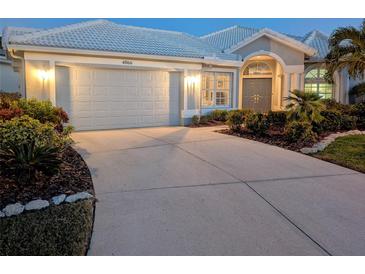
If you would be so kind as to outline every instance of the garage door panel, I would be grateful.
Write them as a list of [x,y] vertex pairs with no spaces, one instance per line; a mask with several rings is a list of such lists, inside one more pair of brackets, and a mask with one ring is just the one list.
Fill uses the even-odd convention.
[[119,128],[170,125],[175,125],[179,123],[179,104],[180,74],[175,72],[171,73],[164,71],[149,71],[81,68],[71,67],[57,67],[56,74],[57,104],[68,110],[70,121],[77,130]]

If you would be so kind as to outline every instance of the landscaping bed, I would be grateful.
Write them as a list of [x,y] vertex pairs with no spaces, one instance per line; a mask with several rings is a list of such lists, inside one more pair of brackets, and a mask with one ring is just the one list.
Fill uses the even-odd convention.
[[0,92],[0,255],[85,255],[91,235],[94,211],[94,193],[91,174],[86,164],[80,155],[71,147],[72,141],[70,134],[73,130],[72,126],[66,125],[69,116],[60,108],[53,106],[51,102],[20,98],[19,94],[12,94]]
[[16,182],[14,178],[6,177],[0,174],[0,209],[9,204],[20,202],[24,204],[32,200],[41,199],[48,200],[57,195],[64,194],[68,195],[86,191],[86,192],[93,193],[93,187],[90,172],[86,164],[82,158],[73,148],[69,146],[61,153],[62,164],[61,162],[59,173],[49,178],[47,177],[39,177],[39,180],[31,184],[21,185]]
[[327,161],[365,173],[365,135],[350,135],[352,136],[339,137],[332,143],[322,151],[318,153],[311,155],[317,158]]
[[241,131],[237,132],[233,131],[230,129],[225,129],[216,131],[216,132],[224,134],[231,135],[252,140],[272,145],[299,152],[301,148],[314,145],[316,143],[313,140],[301,142],[290,142],[285,139],[283,133],[278,131],[271,131],[266,135],[256,135],[250,131],[244,128]]

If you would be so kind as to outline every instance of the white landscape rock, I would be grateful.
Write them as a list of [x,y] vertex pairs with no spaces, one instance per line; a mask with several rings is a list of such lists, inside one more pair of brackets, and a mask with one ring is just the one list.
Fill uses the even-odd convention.
[[94,196],[87,192],[79,192],[81,193],[77,193],[69,196],[65,199],[66,202],[71,203],[79,200],[88,199],[93,197]]
[[5,217],[5,213],[3,213],[0,209],[0,218],[1,218]]
[[9,217],[15,215],[17,215],[23,212],[24,210],[24,205],[23,205],[19,203],[14,203],[16,204],[10,204],[6,206],[3,210],[3,214],[4,212],[7,217]]
[[66,195],[64,194],[63,194],[56,196],[52,197],[52,199],[51,199],[53,204],[58,205],[65,201],[66,197]]
[[45,200],[38,199],[30,202],[25,205],[25,210],[37,210],[42,209],[49,206],[49,202]]
[[345,132],[340,132],[334,133],[326,137],[322,140],[311,147],[305,147],[299,150],[303,153],[306,154],[311,154],[316,153],[320,151],[323,151],[330,143],[334,142],[336,138],[352,135],[354,135],[365,134],[365,131],[356,130],[353,130]]

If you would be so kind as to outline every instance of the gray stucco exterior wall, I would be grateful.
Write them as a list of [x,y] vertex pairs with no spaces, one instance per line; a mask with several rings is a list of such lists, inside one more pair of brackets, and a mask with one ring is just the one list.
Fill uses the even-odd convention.
[[244,58],[243,59],[259,50],[264,51],[270,52],[274,53],[278,55],[282,58],[286,65],[304,65],[304,53],[294,49],[286,45],[275,41],[267,37],[263,36],[252,42],[233,52],[240,55]]

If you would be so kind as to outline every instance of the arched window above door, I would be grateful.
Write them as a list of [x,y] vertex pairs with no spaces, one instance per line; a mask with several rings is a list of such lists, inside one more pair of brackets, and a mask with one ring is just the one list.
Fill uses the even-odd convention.
[[245,76],[262,76],[271,77],[272,75],[272,71],[270,67],[270,66],[263,62],[255,62],[250,64],[244,69],[243,74]]

